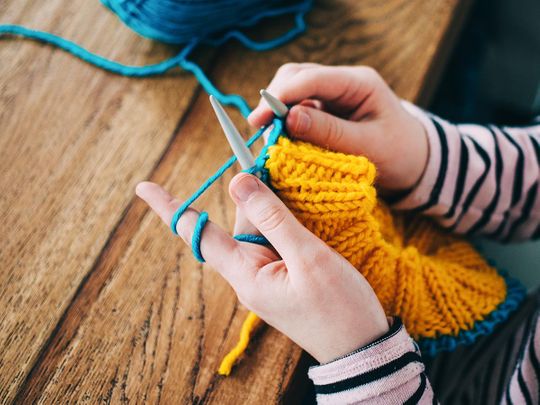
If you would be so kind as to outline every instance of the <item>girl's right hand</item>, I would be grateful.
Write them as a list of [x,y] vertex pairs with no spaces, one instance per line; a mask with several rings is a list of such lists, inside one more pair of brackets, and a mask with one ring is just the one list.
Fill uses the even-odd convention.
[[[203,231],[200,246],[201,252],[207,263],[221,274],[235,290],[241,302],[268,323],[288,336],[320,362],[326,363],[368,344],[386,333],[389,327],[384,311],[373,290],[363,276],[349,262],[303,226],[272,191],[256,177],[244,172],[235,176],[230,185],[231,197],[246,220],[272,244],[272,248],[255,244],[237,241],[216,225],[209,221]],[[156,184],[144,182],[137,186],[137,194],[146,201],[163,220],[168,225],[181,203]],[[176,231],[190,245],[198,214],[190,208],[179,220]]]
[[[329,66],[308,63],[304,64],[284,64],[266,89],[284,103],[294,105],[286,118],[286,125],[288,132],[292,137],[325,147],[335,151],[366,156],[375,164],[378,170],[378,186],[387,191],[398,191],[410,189],[418,182],[424,171],[428,157],[428,143],[426,134],[422,124],[403,108],[399,99],[376,71],[369,67]],[[252,125],[259,127],[270,122],[274,114],[263,99],[247,119]]]

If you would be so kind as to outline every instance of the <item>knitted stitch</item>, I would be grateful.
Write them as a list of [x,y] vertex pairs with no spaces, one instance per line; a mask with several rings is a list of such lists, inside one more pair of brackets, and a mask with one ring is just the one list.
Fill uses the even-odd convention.
[[[427,355],[433,355],[440,351],[454,350],[459,344],[471,344],[478,336],[488,334],[515,309],[525,294],[524,288],[514,280],[502,276],[464,239],[446,232],[426,218],[403,213],[391,212],[384,202],[377,199],[374,183],[376,172],[375,166],[365,157],[332,152],[302,141],[294,141],[282,134],[282,122],[274,119],[274,126],[266,146],[249,172],[261,172],[261,176],[303,225],[349,261],[370,283],[387,314],[400,317],[410,333]],[[255,314],[250,312],[242,328],[240,342],[222,362],[218,373],[228,375],[235,361],[244,352],[251,332],[255,325]],[[237,235],[238,240],[249,242],[253,235]],[[190,199],[179,211],[183,211],[194,201]],[[265,243],[264,238],[252,239],[258,243]],[[199,247],[193,247],[195,253]]]
[[[453,350],[458,344],[471,344],[478,336],[490,333],[498,323],[504,321],[524,297],[525,290],[518,282],[498,275],[466,241],[443,232],[428,220],[390,212],[384,203],[377,201],[374,186],[375,168],[366,158],[330,152],[302,142],[294,142],[281,135],[283,122],[275,119],[268,143],[249,173],[259,173],[262,180],[270,186],[305,226],[349,260],[369,280],[388,315],[399,315],[424,352],[433,355],[442,350]],[[255,24],[260,18],[281,13],[295,13],[295,28],[273,40],[256,42],[234,29],[217,38],[191,38],[178,55],[154,65],[142,66],[126,66],[91,53],[78,45],[55,35],[14,25],[0,25],[0,35],[17,35],[52,44],[102,69],[121,75],[136,77],[162,74],[176,67],[192,72],[207,92],[214,95],[221,103],[236,106],[245,117],[251,111],[241,96],[222,94],[208,79],[200,68],[187,59],[195,47],[202,42],[218,46],[232,37],[254,50],[266,50],[287,42],[305,29],[303,17],[311,6],[311,0],[305,0],[293,6],[259,13],[241,26]],[[219,372],[228,375],[232,366],[247,346],[250,334],[257,323],[257,315],[250,313],[243,326],[239,343],[224,360]],[[235,162],[237,158],[233,157],[176,211],[171,224],[174,234],[179,218],[192,203]],[[157,36],[150,21],[133,25],[132,15],[121,12],[120,18],[143,35],[171,42],[185,42],[169,37]],[[196,258],[203,263],[200,247],[201,234],[209,215],[202,212],[194,230],[192,248]],[[234,237],[241,242],[267,244],[265,237],[242,234]],[[249,140],[249,146],[263,135],[264,127]],[[117,12],[111,0],[102,1]]]
[[475,322],[483,319],[497,308],[505,299],[507,294],[505,280],[463,239],[445,232],[425,218],[391,212],[383,202],[377,200],[374,185],[376,169],[366,158],[327,151],[313,145],[280,137],[277,143],[268,149],[269,157],[266,164],[273,189],[298,219],[312,232],[343,256],[362,273],[374,290],[387,314],[399,316],[415,339],[440,337],[446,335],[457,336],[460,331],[472,329]]

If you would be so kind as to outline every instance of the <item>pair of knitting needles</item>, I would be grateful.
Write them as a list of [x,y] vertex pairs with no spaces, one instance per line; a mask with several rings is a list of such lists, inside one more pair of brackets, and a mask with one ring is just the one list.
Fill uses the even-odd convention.
[[[216,98],[210,95],[210,101],[231,148],[243,170],[253,167],[255,163],[254,158],[244,141],[242,137],[223,107]],[[263,89],[260,93],[277,117],[282,118],[286,116],[288,112],[288,107],[279,100]]]

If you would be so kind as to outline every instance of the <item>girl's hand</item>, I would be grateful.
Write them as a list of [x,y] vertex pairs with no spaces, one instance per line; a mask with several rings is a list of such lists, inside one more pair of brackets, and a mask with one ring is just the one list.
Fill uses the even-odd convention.
[[[369,67],[325,66],[314,64],[286,64],[279,69],[267,89],[273,95],[285,103],[294,105],[286,118],[286,125],[289,135],[336,151],[366,156],[376,164],[379,173],[378,184],[385,190],[394,191],[410,189],[417,183],[423,173],[428,157],[428,142],[423,125],[403,108],[398,98],[376,71]],[[269,122],[274,114],[262,99],[248,119],[252,125],[259,127]]]
[[[288,336],[322,363],[331,361],[369,343],[388,331],[388,323],[383,310],[371,287],[361,274],[345,259],[301,225],[276,195],[254,176],[242,172],[232,180],[230,186],[230,195],[245,218],[267,238],[274,249],[235,240],[216,225],[208,222],[202,234],[201,251],[207,263],[222,275],[233,288],[241,302],[265,321]],[[137,193],[168,224],[181,202],[172,197],[158,185],[146,182],[138,184]],[[198,214],[190,208],[181,218],[177,226],[177,232],[189,246]]]

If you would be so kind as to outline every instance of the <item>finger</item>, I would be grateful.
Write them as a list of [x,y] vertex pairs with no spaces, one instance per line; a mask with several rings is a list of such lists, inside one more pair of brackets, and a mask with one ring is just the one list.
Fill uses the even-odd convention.
[[[237,290],[249,281],[250,273],[249,269],[239,269],[231,263],[241,263],[240,254],[241,245],[218,226],[208,220],[202,232],[200,246],[201,254],[208,264],[215,269]],[[169,225],[175,212],[182,203],[157,184],[149,182],[142,182],[137,185],[136,194],[146,202],[156,212],[166,225]],[[193,232],[200,214],[192,209],[188,209],[181,217],[177,224],[177,231],[187,245],[191,247]]]
[[371,68],[363,66],[358,67],[342,66],[320,66],[312,69],[303,69],[287,79],[278,81],[268,88],[269,92],[286,104],[296,104],[306,99],[313,99],[320,100],[330,105],[336,105],[342,108],[350,109],[357,106],[379,86],[383,81],[376,71]]
[[230,192],[231,196],[239,208],[253,225],[265,236],[281,257],[288,263],[299,263],[303,258],[302,252],[308,248],[312,250],[314,244],[324,244],[304,227],[294,216],[283,203],[267,186],[254,176],[246,173],[241,173],[234,177],[230,184]]
[[160,186],[151,182],[141,182],[136,187],[136,194],[147,203],[166,225],[170,225],[173,216],[175,212],[180,205],[180,201],[174,198],[165,190]]
[[[273,95],[286,104],[296,104],[305,99],[315,99],[323,101],[328,107],[334,110],[350,113],[354,110],[356,119],[368,113],[377,106],[377,99],[384,96],[384,92],[375,90],[385,88],[383,79],[373,69],[366,67],[319,66],[309,69],[301,69],[286,77],[282,77],[271,83],[267,90]],[[265,119],[272,116],[266,103],[261,102],[253,112],[250,121],[254,124],[260,124]],[[366,103],[371,96],[371,103]]]
[[298,104],[300,105],[320,110],[324,110],[324,104],[321,102],[323,101],[312,99],[307,99],[302,101]]
[[[268,86],[267,85],[267,90],[277,86],[278,83],[286,81],[300,71],[314,68],[322,66],[314,63],[288,63],[281,66],[278,70]],[[253,126],[257,128],[270,123],[274,115],[274,114],[265,100],[261,97],[257,106],[248,117],[248,122]]]
[[234,228],[234,235],[244,234],[259,235],[260,233],[255,226],[251,223],[240,209],[236,206],[236,218]]
[[303,140],[335,151],[358,155],[360,154],[369,155],[374,144],[373,139],[380,135],[377,127],[368,122],[354,122],[337,117],[320,110],[298,105],[292,108],[286,119],[286,123],[288,134],[297,139]]

